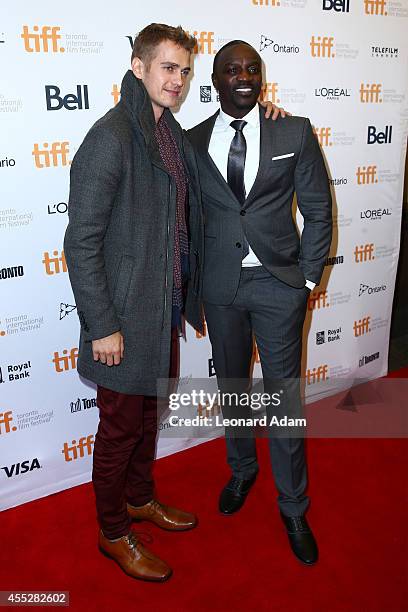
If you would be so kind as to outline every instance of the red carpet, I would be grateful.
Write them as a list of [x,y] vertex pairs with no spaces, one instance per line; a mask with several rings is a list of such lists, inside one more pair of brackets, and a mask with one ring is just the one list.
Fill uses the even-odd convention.
[[259,440],[260,475],[243,509],[236,516],[224,517],[217,513],[218,493],[230,475],[224,460],[224,440],[217,440],[166,458],[156,462],[156,480],[161,500],[197,512],[200,520],[199,528],[187,533],[168,533],[146,524],[138,524],[136,529],[153,534],[151,549],[172,565],[175,574],[167,584],[151,584],[133,580],[125,576],[117,566],[99,553],[96,546],[97,533],[92,488],[86,485],[1,513],[0,572],[0,590],[70,590],[71,610],[131,611],[141,610],[189,612],[316,611],[406,611],[407,595],[407,440],[316,439],[307,441],[311,503],[308,517],[319,543],[320,561],[315,567],[304,567],[292,556],[275,503],[276,492],[272,481],[266,440]]

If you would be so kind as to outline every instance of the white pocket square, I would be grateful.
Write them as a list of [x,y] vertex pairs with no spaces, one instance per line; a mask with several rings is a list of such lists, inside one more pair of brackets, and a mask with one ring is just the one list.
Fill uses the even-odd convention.
[[282,155],[272,157],[272,161],[292,157],[294,156],[294,152],[290,153]]

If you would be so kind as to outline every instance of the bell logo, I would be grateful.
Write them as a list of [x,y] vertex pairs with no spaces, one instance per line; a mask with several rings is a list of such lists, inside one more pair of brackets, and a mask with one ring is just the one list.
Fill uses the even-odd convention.
[[69,147],[68,149],[69,142],[65,141],[63,142],[55,142],[51,144],[51,148],[49,151],[49,143],[43,143],[43,148],[39,149],[39,144],[35,143],[32,153],[36,168],[42,168],[51,166],[56,167],[60,165],[65,166],[71,163],[68,159]]
[[368,126],[368,131],[367,144],[390,144],[392,140],[392,125],[387,125],[384,132],[379,131],[377,132],[376,126]]
[[324,36],[325,37],[318,36],[316,37],[313,35],[310,42],[311,52],[312,57],[327,58],[332,58],[336,56],[333,52],[334,42],[334,37],[330,37]]
[[45,85],[46,103],[47,111],[54,111],[59,110],[64,107],[67,110],[78,110],[89,109],[88,85],[76,85],[76,94],[68,94],[63,97],[59,96],[61,92],[59,87],[55,85]]
[[336,12],[349,12],[349,0],[323,0],[323,4],[322,9],[327,11],[329,10],[333,10]]
[[382,84],[378,83],[367,84],[361,83],[360,88],[360,99],[361,103],[382,103],[382,99],[380,96],[382,88]]
[[9,468],[8,466],[4,466],[1,468],[5,473],[8,478],[30,472],[35,469],[39,469],[42,467],[39,462],[38,458],[34,458],[33,460],[26,460],[20,463],[12,464]]
[[82,437],[77,441],[72,439],[71,446],[66,442],[64,444],[62,451],[61,451],[64,456],[65,462],[70,462],[79,458],[83,458],[85,455],[85,449],[87,457],[92,454],[94,442],[94,435],[91,434],[86,437]]
[[[58,41],[60,41],[61,37],[59,33],[61,28],[59,27],[42,26],[40,34],[40,26],[33,26],[33,33],[30,33],[28,26],[24,25],[21,37],[24,42],[24,47],[26,52],[31,53],[35,52],[38,53],[42,52],[47,53],[55,53],[59,52],[62,53],[65,51],[64,47],[59,47]],[[32,45],[33,42],[34,48]]]
[[328,300],[328,296],[327,291],[319,291],[317,292],[312,292],[308,299],[308,311],[312,311],[316,309],[325,308],[329,307],[330,305],[327,300]]
[[324,364],[312,369],[307,369],[306,374],[306,380],[308,385],[315,384],[315,383],[327,380],[328,376],[328,364]]
[[69,351],[65,349],[62,351],[62,355],[61,357],[58,351],[54,352],[54,358],[52,359],[56,372],[59,373],[67,371],[71,369],[76,369],[77,365],[78,353],[78,348],[74,347]]
[[44,258],[42,261],[45,267],[45,271],[47,275],[52,275],[62,273],[60,272],[67,273],[67,266],[64,251],[61,251],[61,257],[56,249],[53,253],[53,257],[50,257],[50,254],[48,252],[44,252]]
[[260,95],[261,101],[269,100],[275,104],[280,102],[280,99],[276,96],[278,96],[278,82],[265,82],[261,90]]
[[386,6],[388,1],[384,0],[364,0],[365,14],[370,15],[376,15],[387,16]]
[[[217,52],[213,49],[214,39],[214,32],[209,32],[203,31],[199,33],[198,31],[195,31],[191,34],[196,38],[197,42],[193,50],[194,54],[214,54]],[[189,32],[186,33],[189,34]]]
[[13,415],[12,411],[6,411],[8,412],[0,413],[0,435],[5,434],[7,434],[13,431],[13,432],[17,430],[17,426],[11,426],[11,424],[13,420]]
[[117,84],[113,84],[111,94],[113,97],[114,106],[116,106],[120,99],[120,89],[119,89]]
[[355,337],[358,337],[365,334],[370,332],[371,330],[369,326],[371,318],[370,316],[366,316],[358,321],[354,321],[353,328]]
[[357,183],[359,185],[364,185],[378,183],[377,172],[377,166],[366,166],[368,167],[363,166],[361,167],[359,166],[356,171]]
[[319,144],[321,147],[328,146],[332,146],[332,141],[330,140],[331,134],[331,128],[327,127],[316,128],[316,126],[313,130],[318,140]]
[[355,262],[358,263],[374,260],[374,254],[373,256],[374,247],[374,243],[368,243],[364,245],[356,246],[354,252],[355,258]]
[[256,6],[271,6],[273,7],[280,6],[280,0],[252,0],[252,4]]

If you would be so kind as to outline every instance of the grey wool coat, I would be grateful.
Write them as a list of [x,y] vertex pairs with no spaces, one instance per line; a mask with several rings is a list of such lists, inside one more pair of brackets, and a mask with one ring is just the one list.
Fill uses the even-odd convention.
[[[81,326],[78,366],[78,373],[97,384],[121,393],[155,395],[157,390],[157,379],[169,377],[176,192],[175,182],[163,165],[154,135],[155,124],[152,106],[144,85],[129,70],[122,81],[120,102],[93,125],[74,157],[71,168],[69,206],[69,222],[64,241],[64,250]],[[179,147],[188,176],[189,190],[190,277],[185,309],[185,317],[197,330],[202,331],[201,308],[201,272],[203,256],[203,223],[198,175],[193,151],[172,113],[167,108],[163,114]],[[124,357],[120,365],[110,367],[92,359],[92,340],[107,336],[119,330],[124,336]]]

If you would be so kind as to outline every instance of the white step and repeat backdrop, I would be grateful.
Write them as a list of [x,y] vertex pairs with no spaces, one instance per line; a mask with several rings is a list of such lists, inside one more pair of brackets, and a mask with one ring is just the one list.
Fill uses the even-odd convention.
[[[176,116],[184,128],[194,125],[217,110],[217,95],[209,79],[215,50],[233,38],[245,39],[261,52],[266,71],[264,96],[296,114],[310,117],[326,159],[333,187],[335,236],[322,283],[309,297],[304,364],[308,401],[334,389],[336,381],[378,377],[386,374],[389,329],[399,245],[403,175],[407,129],[407,0],[208,0],[203,4],[180,0],[131,3],[119,0],[111,6],[74,0],[64,5],[46,0],[32,3],[18,1],[1,9],[0,30],[0,188],[0,510],[88,481],[97,416],[95,389],[77,376],[76,365],[79,326],[62,248],[67,216],[70,162],[91,124],[119,100],[121,78],[130,65],[131,46],[135,33],[152,21],[179,24],[198,38],[193,73],[186,100]],[[214,375],[208,337],[198,338],[190,327],[182,347],[181,376],[204,378]],[[163,456],[199,442],[162,436],[157,453]]]

